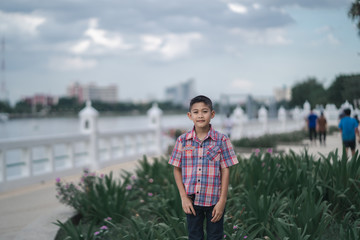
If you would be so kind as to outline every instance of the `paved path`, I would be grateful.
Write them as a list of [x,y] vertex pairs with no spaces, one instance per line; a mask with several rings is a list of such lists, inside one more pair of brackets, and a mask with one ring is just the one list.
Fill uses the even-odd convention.
[[[53,224],[57,220],[64,222],[70,217],[74,215],[74,211],[69,207],[62,204],[56,199],[55,180],[48,182],[3,193],[0,194],[0,240],[53,240],[58,230],[57,226]],[[120,164],[97,171],[100,173],[107,173],[113,170],[114,176],[120,176],[121,171],[124,170],[130,171],[135,169],[138,161],[133,161]],[[68,182],[78,182],[80,178],[80,175],[65,178],[64,180]]]
[[[53,223],[57,220],[64,221],[74,214],[73,210],[61,204],[56,198],[55,181],[46,182],[46,183],[0,194],[0,240],[53,240],[58,229]],[[319,153],[326,155],[337,148],[341,148],[341,140],[340,136],[337,132],[336,134],[328,137],[326,146],[312,145],[306,140],[301,145],[293,146],[279,146],[279,149],[289,153],[290,149],[297,153],[304,151],[304,146],[307,148],[309,153],[319,156]],[[121,164],[104,169],[98,172],[107,173],[112,170],[115,176],[119,175],[122,169],[130,171],[136,168],[137,161],[134,161]],[[68,181],[73,181],[77,182],[81,176],[73,176],[65,179]]]

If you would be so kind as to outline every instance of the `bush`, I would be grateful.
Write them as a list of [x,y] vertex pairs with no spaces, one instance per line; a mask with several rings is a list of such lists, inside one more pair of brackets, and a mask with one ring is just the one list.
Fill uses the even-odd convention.
[[[310,240],[360,239],[360,204],[359,200],[360,188],[360,159],[358,155],[348,160],[345,155],[341,157],[335,152],[316,160],[305,152],[299,156],[293,153],[276,155],[268,152],[252,154],[248,159],[239,157],[239,164],[231,168],[228,198],[225,215],[224,228],[226,239],[289,239]],[[122,180],[115,181],[111,175],[99,177],[88,173],[80,184],[80,188],[58,181],[59,200],[74,207],[83,217],[79,224],[69,222],[64,224],[58,222],[64,237],[58,239],[85,239],[187,239],[186,222],[177,188],[172,173],[172,167],[167,164],[167,159],[156,159],[151,165],[145,156],[134,174],[127,172],[122,173]],[[123,201],[118,205],[114,202]],[[112,220],[106,220],[110,215]]]
[[276,148],[278,144],[289,143],[298,143],[307,138],[307,136],[308,136],[306,131],[300,130],[302,131],[296,131],[291,133],[275,134],[269,134],[265,135],[255,138],[244,138],[237,140],[233,140],[232,143],[235,147],[259,148]]

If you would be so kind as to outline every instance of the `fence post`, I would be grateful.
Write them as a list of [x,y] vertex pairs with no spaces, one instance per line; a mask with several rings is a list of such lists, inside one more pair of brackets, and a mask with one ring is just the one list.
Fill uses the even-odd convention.
[[263,128],[263,134],[265,134],[269,131],[267,131],[268,115],[268,112],[264,106],[263,106],[259,109],[258,114],[259,118],[258,119],[261,124],[262,122]]
[[161,122],[162,110],[159,108],[157,103],[153,103],[152,107],[147,112],[149,120],[149,127],[155,130],[155,149],[156,153],[160,155],[163,151],[162,150],[162,124]]
[[283,106],[281,106],[278,111],[278,120],[280,121],[281,125],[281,132],[286,132],[286,112]]
[[244,120],[244,113],[243,109],[239,106],[237,106],[234,110],[233,112],[234,126],[231,132],[231,138],[234,139],[239,139],[243,136],[242,135]]
[[86,107],[79,112],[80,124],[80,131],[81,133],[89,135],[89,147],[88,151],[89,155],[89,160],[91,167],[95,169],[94,170],[99,168],[99,161],[98,156],[99,158],[98,149],[98,132],[97,123],[98,115],[99,115],[98,111],[91,106],[91,101],[87,101],[86,103]]

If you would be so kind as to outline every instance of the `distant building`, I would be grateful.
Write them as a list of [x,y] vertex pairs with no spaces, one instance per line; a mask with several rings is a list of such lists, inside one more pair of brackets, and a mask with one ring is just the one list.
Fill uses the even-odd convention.
[[166,88],[165,92],[165,96],[166,100],[171,102],[175,104],[181,105],[185,107],[189,106],[189,101],[194,97],[196,93],[195,90],[195,80],[193,79],[189,79],[188,81],[178,84],[178,85]]
[[57,104],[58,100],[58,97],[50,96],[51,95],[40,94],[36,94],[33,96],[24,97],[22,100],[29,104],[33,106],[38,105],[45,106],[49,106]]
[[117,85],[111,85],[103,87],[97,86],[97,85],[93,83],[82,85],[80,83],[76,82],[67,87],[67,95],[70,97],[76,97],[80,103],[84,102],[88,100],[95,101],[99,101],[109,103],[114,103],[118,102],[118,94]]
[[278,102],[285,100],[286,101],[290,101],[292,97],[291,90],[291,88],[289,87],[284,86],[281,88],[275,88],[273,91],[275,99]]

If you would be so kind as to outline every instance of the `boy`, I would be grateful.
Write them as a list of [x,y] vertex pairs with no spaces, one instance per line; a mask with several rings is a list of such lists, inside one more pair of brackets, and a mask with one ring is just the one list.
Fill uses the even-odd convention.
[[206,217],[207,239],[223,239],[224,234],[223,230],[224,212],[227,196],[229,180],[229,167],[238,163],[237,159],[228,136],[215,131],[210,124],[211,119],[215,116],[211,101],[208,97],[200,95],[191,100],[188,115],[189,119],[193,121],[194,125],[192,130],[180,136],[177,140],[169,162],[174,168],[174,176],[182,202],[182,207],[187,216],[187,220],[189,240],[198,240],[204,238],[203,224]]
[[349,147],[351,150],[352,156],[356,155],[355,154],[356,139],[356,135],[359,137],[358,123],[355,119],[350,117],[351,113],[351,109],[345,109],[344,112],[345,116],[340,120],[339,126],[338,126],[341,132],[342,136],[343,145],[347,154]]

